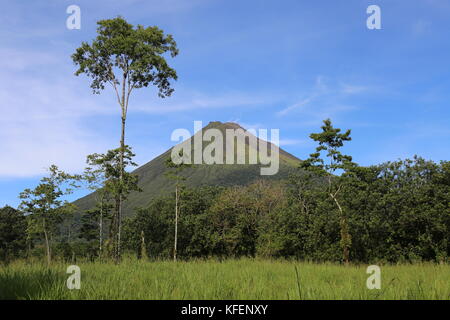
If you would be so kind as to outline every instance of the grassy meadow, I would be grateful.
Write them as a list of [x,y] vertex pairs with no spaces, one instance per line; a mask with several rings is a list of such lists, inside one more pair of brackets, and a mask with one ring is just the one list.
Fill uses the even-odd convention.
[[174,263],[170,261],[148,262],[129,259],[118,265],[111,263],[77,263],[81,270],[81,289],[67,290],[66,281],[69,276],[65,271],[69,264],[55,263],[48,269],[45,264],[21,261],[0,267],[0,299],[280,299],[285,300],[316,299],[450,299],[450,265],[425,264],[381,266],[381,290],[369,290],[366,286],[367,277],[366,266],[346,266],[334,264],[318,264],[289,261],[276,261],[247,259],[219,261],[207,260]]

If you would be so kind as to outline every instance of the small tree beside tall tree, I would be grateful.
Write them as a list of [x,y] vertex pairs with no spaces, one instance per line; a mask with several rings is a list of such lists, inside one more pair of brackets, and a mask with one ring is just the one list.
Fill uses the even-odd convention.
[[165,56],[168,52],[173,58],[179,53],[176,43],[171,35],[166,35],[162,30],[155,26],[151,27],[145,27],[141,25],[134,26],[121,17],[116,18],[98,21],[97,36],[91,43],[83,42],[73,55],[72,59],[78,68],[76,75],[85,74],[92,79],[91,86],[94,94],[99,94],[108,84],[113,88],[121,111],[120,164],[120,179],[117,214],[118,224],[118,256],[120,260],[120,237],[122,221],[122,211],[125,168],[124,159],[126,151],[125,136],[125,129],[130,96],[135,89],[151,86],[158,87],[158,96],[162,98],[170,96],[174,90],[169,81],[178,79],[176,71],[168,65]]
[[98,226],[98,254],[99,258],[104,257],[103,250],[104,232],[106,223],[111,217],[111,212],[114,206],[111,202],[113,197],[107,179],[108,172],[107,171],[107,162],[103,161],[104,155],[95,154],[87,155],[87,161],[86,159],[87,166],[83,174],[83,179],[86,183],[88,189],[94,193],[96,204],[94,208],[86,212],[86,216],[87,224],[91,225],[93,224]]
[[57,166],[53,165],[49,167],[49,175],[42,178],[38,186],[33,189],[25,189],[20,195],[22,201],[19,207],[24,213],[29,215],[29,226],[27,230],[31,234],[42,234],[44,237],[44,242],[47,260],[49,266],[51,262],[51,247],[50,243],[53,235],[56,231],[59,223],[61,223],[64,215],[75,212],[76,207],[66,200],[62,200],[63,196],[71,194],[74,189],[78,187],[78,182],[81,177],[77,175],[71,175],[61,171]]
[[[121,148],[110,150],[104,154],[93,154],[88,156],[88,161],[89,166],[85,171],[85,178],[92,187],[97,188],[96,193],[100,202],[97,203],[97,208],[102,210],[99,218],[105,218],[107,213],[110,209],[109,204],[109,199],[113,199],[115,206],[115,210],[110,222],[109,227],[110,240],[108,243],[112,245],[110,253],[117,263],[120,259],[121,225],[120,227],[121,220],[119,206],[121,205],[121,201],[126,200],[130,192],[135,191],[141,191],[138,185],[138,177],[135,175],[126,171],[122,172],[122,165],[129,166],[138,166],[133,161],[134,155],[130,147],[125,146],[125,152],[122,157]],[[99,220],[99,232],[103,237],[103,220]]]

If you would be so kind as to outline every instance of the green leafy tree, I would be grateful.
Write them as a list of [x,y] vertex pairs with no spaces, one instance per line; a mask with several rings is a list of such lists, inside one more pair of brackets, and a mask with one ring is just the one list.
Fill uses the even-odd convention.
[[273,224],[275,217],[284,206],[285,199],[284,192],[281,186],[274,183],[270,183],[266,181],[257,181],[247,186],[236,186],[228,188],[222,192],[212,204],[209,210],[208,222],[212,229],[212,233],[213,251],[220,256],[233,256],[237,257],[242,256],[255,256],[257,253],[267,257],[274,252],[277,240],[270,234],[266,231],[273,231],[268,227]]
[[[173,255],[170,249],[173,245],[172,229],[173,223],[173,205],[174,199],[166,197],[154,199],[147,208],[139,208],[133,217],[126,220],[124,224],[124,244],[126,248],[135,252],[138,258],[145,258],[145,256],[153,258],[166,258]],[[146,255],[142,255],[142,230],[144,233]]]
[[[351,130],[347,130],[345,133],[341,133],[341,129],[333,127],[330,119],[323,120],[322,132],[318,133],[312,133],[309,137],[320,144],[316,148],[316,152],[311,154],[309,158],[303,161],[300,166],[301,168],[312,171],[320,175],[325,176],[328,186],[327,193],[335,203],[340,213],[340,229],[341,237],[340,244],[343,251],[343,259],[345,263],[349,263],[349,257],[351,245],[351,237],[349,229],[348,218],[347,214],[341,204],[339,198],[340,193],[345,183],[345,176],[351,174],[356,165],[352,160],[351,156],[342,154],[339,149],[343,146],[345,141],[351,141]],[[326,155],[322,156],[322,151]],[[339,173],[343,174],[338,177]]]
[[[125,179],[125,167],[124,159],[126,151],[125,146],[125,129],[130,96],[133,90],[154,85],[158,88],[158,96],[163,98],[171,95],[174,90],[171,86],[170,79],[177,80],[176,71],[169,66],[164,56],[167,52],[174,58],[178,53],[177,44],[171,35],[165,35],[163,31],[157,27],[144,27],[140,25],[134,26],[121,17],[111,19],[98,21],[97,36],[91,43],[83,42],[71,58],[78,67],[76,75],[85,74],[92,79],[91,88],[95,94],[99,94],[107,85],[111,85],[115,92],[117,100],[121,110],[120,162],[119,180]],[[119,210],[118,225],[119,232],[117,253],[120,258],[120,231],[121,227],[123,194],[125,190],[120,189],[126,184],[122,182],[118,188]]]
[[45,245],[48,266],[51,262],[51,253],[50,244],[51,238],[57,229],[58,224],[62,222],[63,215],[75,212],[75,206],[66,200],[62,200],[62,197],[72,193],[81,177],[77,175],[71,175],[59,170],[57,166],[53,165],[49,167],[49,175],[41,179],[39,185],[32,189],[26,189],[20,194],[21,202],[20,207],[26,214],[30,214],[28,231],[34,233],[43,234]]

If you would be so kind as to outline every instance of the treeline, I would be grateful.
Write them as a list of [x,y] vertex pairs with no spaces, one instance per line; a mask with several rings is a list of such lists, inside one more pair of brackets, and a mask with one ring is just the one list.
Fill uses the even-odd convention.
[[[333,200],[326,194],[324,181],[313,174],[300,170],[298,174],[283,182],[258,181],[248,186],[223,187],[180,188],[178,227],[178,259],[218,257],[223,258],[243,256],[273,258],[291,258],[316,261],[342,261],[339,211]],[[450,162],[444,161],[439,164],[416,157],[411,160],[390,162],[375,166],[355,168],[353,175],[346,177],[339,196],[342,206],[347,213],[351,237],[350,260],[354,262],[387,262],[448,261],[450,250]],[[137,210],[135,216],[124,221],[123,244],[125,250],[141,258],[160,259],[170,259],[173,252],[175,195],[154,199],[148,207]],[[44,256],[43,235],[40,239],[26,231],[32,217],[10,207],[0,208],[0,256],[3,261],[19,257]],[[98,258],[99,251],[98,215],[85,214],[82,220],[80,233],[70,239],[67,229],[59,228],[60,235],[51,243],[54,256],[68,260],[83,257]]]
[[[274,258],[292,258],[316,261],[342,261],[339,211],[324,190],[324,183],[309,173],[301,172],[282,183],[259,181],[244,187],[184,189],[181,195],[178,234],[178,256],[185,259],[203,257],[229,257],[254,256]],[[439,164],[419,158],[410,160],[391,162],[369,167],[358,167],[352,177],[346,178],[340,194],[341,203],[348,216],[348,221],[352,242],[350,249],[350,260],[356,262],[387,262],[448,261],[450,250],[450,165],[448,161]],[[155,199],[149,207],[138,211],[135,217],[126,222],[124,244],[139,256],[145,255],[152,258],[170,258],[173,239],[174,213],[174,197]]]

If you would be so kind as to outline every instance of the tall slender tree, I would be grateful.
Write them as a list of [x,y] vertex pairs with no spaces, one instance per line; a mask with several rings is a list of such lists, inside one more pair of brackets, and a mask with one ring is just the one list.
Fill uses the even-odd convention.
[[178,49],[176,43],[171,35],[165,35],[163,31],[157,27],[144,27],[140,25],[134,26],[121,17],[98,21],[97,36],[91,43],[84,42],[71,57],[78,68],[76,75],[85,74],[92,79],[91,86],[94,94],[99,94],[108,84],[113,88],[121,111],[120,165],[120,181],[122,186],[119,186],[118,207],[118,253],[120,259],[120,238],[122,219],[122,209],[125,167],[124,163],[125,147],[125,129],[130,96],[133,90],[152,85],[158,87],[158,96],[163,98],[171,95],[174,90],[171,86],[170,80],[177,80],[176,71],[169,66],[165,58],[167,52],[174,58],[178,53]]
[[[186,181],[186,177],[182,175],[182,171],[188,168],[193,166],[193,165],[182,162],[178,164],[174,163],[170,157],[166,161],[166,166],[168,169],[165,174],[169,179],[175,180],[175,208],[174,239],[174,243],[173,258],[175,262],[177,259],[177,255],[178,233],[178,221],[179,217],[180,201],[182,185],[182,181]],[[179,156],[183,159],[183,154],[181,149]]]
[[[325,177],[328,184],[327,193],[337,206],[340,216],[340,229],[341,239],[340,244],[343,251],[343,261],[348,264],[350,257],[351,237],[348,222],[348,217],[339,200],[339,195],[344,185],[344,179],[356,166],[351,156],[342,154],[339,149],[343,146],[345,141],[351,141],[351,130],[347,130],[345,133],[341,133],[341,129],[333,127],[330,119],[323,120],[322,132],[318,133],[311,133],[310,138],[319,143],[315,153],[310,154],[310,157],[302,162],[300,167],[314,172]],[[326,156],[321,156],[323,151]]]

